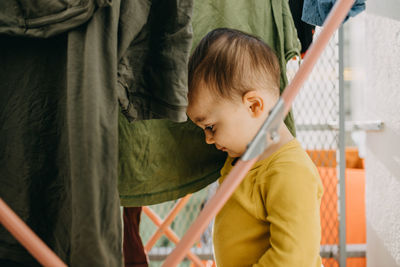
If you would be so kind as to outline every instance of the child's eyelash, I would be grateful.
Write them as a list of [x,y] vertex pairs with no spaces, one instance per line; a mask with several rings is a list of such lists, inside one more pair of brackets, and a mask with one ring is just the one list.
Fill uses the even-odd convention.
[[213,129],[214,125],[208,125],[210,126],[206,126],[205,129],[208,130],[213,131]]

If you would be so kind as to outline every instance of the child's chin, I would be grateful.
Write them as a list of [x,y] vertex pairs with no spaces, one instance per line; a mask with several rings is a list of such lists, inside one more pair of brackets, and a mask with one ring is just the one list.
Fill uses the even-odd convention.
[[229,156],[230,157],[234,158],[242,156],[241,155],[241,154],[229,151],[227,151],[227,152]]

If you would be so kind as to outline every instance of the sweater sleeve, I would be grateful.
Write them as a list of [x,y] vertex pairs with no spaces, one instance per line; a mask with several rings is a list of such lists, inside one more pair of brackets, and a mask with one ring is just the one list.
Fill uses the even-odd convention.
[[319,254],[320,248],[321,229],[320,224],[320,201],[322,194],[322,186],[317,171],[313,168],[299,164],[288,167],[282,164],[269,169],[267,175],[268,181],[259,185],[260,195],[264,197],[261,209],[266,210],[265,217],[266,222],[270,225],[270,234],[269,239],[270,247],[253,266],[302,266],[306,267],[315,266],[321,266],[321,259]]

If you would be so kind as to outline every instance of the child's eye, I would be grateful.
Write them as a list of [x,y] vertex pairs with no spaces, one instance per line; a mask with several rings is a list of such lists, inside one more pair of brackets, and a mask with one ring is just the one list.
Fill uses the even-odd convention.
[[206,130],[212,131],[213,133],[213,129],[214,125],[208,125],[210,126],[206,126],[205,129]]

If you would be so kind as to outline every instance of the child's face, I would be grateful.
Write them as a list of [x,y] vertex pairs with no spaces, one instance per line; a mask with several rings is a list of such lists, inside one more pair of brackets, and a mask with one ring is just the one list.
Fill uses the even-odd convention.
[[204,130],[205,134],[205,140],[207,144],[214,144],[217,149],[227,152],[230,157],[239,157],[245,152],[247,144],[250,142],[260,127],[263,120],[258,116],[254,116],[249,103],[243,100],[225,100],[218,96],[213,95],[208,89],[198,89],[195,96],[189,102],[187,113],[191,120]]

